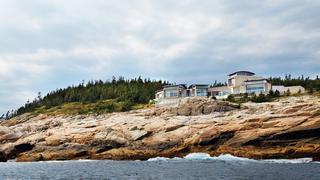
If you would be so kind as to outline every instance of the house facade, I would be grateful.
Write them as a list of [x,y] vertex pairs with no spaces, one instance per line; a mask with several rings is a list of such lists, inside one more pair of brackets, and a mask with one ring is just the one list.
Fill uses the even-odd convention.
[[189,96],[192,97],[206,97],[208,94],[208,87],[209,87],[208,85],[194,84],[190,86],[189,87]]
[[228,79],[227,86],[218,87],[214,87],[209,89],[209,94],[210,94],[218,99],[223,99],[227,98],[230,94],[242,94],[246,93],[251,94],[253,93],[258,94],[262,93],[266,94],[272,89],[271,85],[268,81],[268,80],[260,76],[256,76],[255,73],[247,71],[238,71],[228,75]]
[[165,86],[160,90],[156,92],[155,97],[155,102],[158,104],[174,104],[178,102],[180,98],[187,97],[215,97],[218,99],[226,99],[230,95],[245,94],[243,93],[254,94],[258,94],[262,93],[264,94],[268,94],[270,90],[276,91],[277,89],[281,95],[289,91],[293,94],[300,93],[304,93],[305,89],[301,86],[293,86],[289,87],[279,86],[273,86],[269,83],[267,79],[263,77],[255,75],[255,73],[247,71],[238,71],[228,75],[228,80],[226,86],[215,87],[209,88],[209,86],[205,84],[193,84],[188,87],[186,84],[173,85],[169,85]]
[[180,84],[178,85],[170,85],[164,86],[162,90],[157,91],[155,95],[155,102],[158,104],[173,104],[179,101],[178,100],[178,99],[186,97],[207,97],[208,95],[208,85],[198,84],[194,84],[187,87],[188,86],[184,84]]

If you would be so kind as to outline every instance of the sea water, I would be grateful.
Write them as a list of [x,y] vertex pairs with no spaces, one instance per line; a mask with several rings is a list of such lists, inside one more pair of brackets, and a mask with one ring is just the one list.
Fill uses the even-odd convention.
[[0,163],[0,179],[78,179],[176,179],[218,179],[275,179],[320,180],[320,163],[311,162],[311,159],[279,160],[262,160],[260,161],[236,157],[229,155],[222,155],[218,157],[210,157],[208,154],[196,153],[188,155],[184,158],[153,158],[146,161],[98,161],[90,160],[68,161],[57,161],[43,162],[21,163],[12,162],[4,163]]

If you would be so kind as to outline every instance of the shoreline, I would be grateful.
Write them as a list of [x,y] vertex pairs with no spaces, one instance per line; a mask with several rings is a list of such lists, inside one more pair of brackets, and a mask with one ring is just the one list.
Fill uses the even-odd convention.
[[255,159],[286,159],[310,157],[318,161],[320,155],[320,98],[316,96],[283,97],[279,101],[266,103],[245,103],[239,108],[230,103],[208,99],[188,99],[181,101],[177,107],[151,108],[120,113],[113,113],[96,116],[88,115],[64,116],[49,116],[43,114],[35,117],[24,115],[0,123],[0,139],[2,143],[0,149],[5,153],[6,159],[16,159],[20,162],[32,161],[55,160],[90,159],[109,160],[145,160],[157,157],[183,157],[190,153],[201,152],[216,156],[223,154],[230,154],[234,156]]
[[15,160],[9,160],[6,162],[1,162],[4,163],[51,163],[72,162],[91,162],[100,161],[121,162],[146,162],[167,161],[247,161],[261,163],[283,163],[287,164],[294,163],[294,164],[301,163],[320,163],[320,161],[316,160],[315,160],[311,157],[298,158],[290,159],[253,159],[242,157],[232,156],[234,155],[228,154],[222,154],[218,156],[210,156],[210,154],[199,152],[195,153],[191,153],[183,157],[175,157],[171,158],[167,157],[158,157],[150,158],[146,160],[118,160],[96,159],[85,159],[63,160],[59,160],[37,161],[33,161],[19,162]]

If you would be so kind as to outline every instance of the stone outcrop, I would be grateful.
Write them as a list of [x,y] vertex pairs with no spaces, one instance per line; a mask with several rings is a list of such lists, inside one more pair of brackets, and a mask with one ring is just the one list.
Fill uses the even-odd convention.
[[7,160],[6,154],[4,152],[0,151],[0,162],[6,162]]
[[311,157],[316,160],[320,158],[320,98],[315,96],[285,97],[276,102],[264,103],[247,103],[240,105],[204,98],[188,98],[181,100],[177,106],[145,109],[121,113],[114,113],[101,115],[55,116],[40,115],[35,117],[30,114],[26,114],[0,123],[0,161],[4,161],[8,158],[23,161],[65,160],[76,159],[106,159],[123,160],[146,159],[158,156],[172,157],[181,156],[194,152],[204,152],[214,155],[224,154],[228,153],[237,156],[259,159],[278,158],[292,158]]

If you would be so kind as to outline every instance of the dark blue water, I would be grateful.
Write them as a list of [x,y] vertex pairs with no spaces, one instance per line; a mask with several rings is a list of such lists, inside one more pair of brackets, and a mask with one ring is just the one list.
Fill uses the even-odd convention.
[[269,179],[294,179],[301,180],[306,179],[310,180],[315,179],[320,180],[320,163],[304,163],[272,162],[235,159],[220,159],[185,159],[165,160],[143,161],[76,161],[54,162],[20,163],[11,162],[9,163],[0,163],[0,178],[3,179],[176,179],[174,180],[183,179]]

